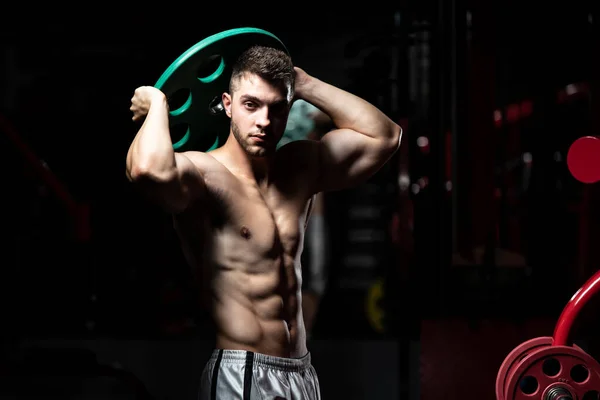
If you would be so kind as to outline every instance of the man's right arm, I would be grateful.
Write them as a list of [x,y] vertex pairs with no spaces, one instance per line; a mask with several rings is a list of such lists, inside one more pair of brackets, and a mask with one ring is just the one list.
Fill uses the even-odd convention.
[[146,194],[167,211],[176,213],[184,210],[192,200],[202,195],[206,190],[201,172],[193,162],[183,153],[176,153],[173,148],[169,126],[169,109],[167,99],[163,92],[153,87],[141,87],[136,90],[132,99],[131,109],[134,121],[144,121],[130,146],[126,161],[126,173],[129,180],[139,186]]

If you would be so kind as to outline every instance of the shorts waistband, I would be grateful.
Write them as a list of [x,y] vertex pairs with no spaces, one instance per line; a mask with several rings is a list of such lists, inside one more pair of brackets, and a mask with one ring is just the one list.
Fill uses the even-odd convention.
[[279,357],[243,350],[214,349],[210,358],[209,362],[213,362],[220,361],[221,363],[240,364],[245,364],[251,361],[253,365],[260,365],[268,368],[286,371],[301,371],[307,368],[311,365],[311,357],[310,352],[303,356],[298,358],[289,358]]

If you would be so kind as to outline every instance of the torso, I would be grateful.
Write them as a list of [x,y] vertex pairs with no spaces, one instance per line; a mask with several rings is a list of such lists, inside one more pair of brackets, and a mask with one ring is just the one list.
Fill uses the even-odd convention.
[[277,168],[278,174],[262,189],[253,181],[238,175],[216,155],[203,154],[212,165],[204,174],[205,182],[208,192],[208,201],[199,202],[175,217],[175,227],[182,241],[183,250],[196,275],[200,274],[202,287],[217,330],[216,344],[218,348],[249,350],[281,357],[300,357],[306,354],[306,338],[301,305],[301,293],[302,281],[300,259],[304,238],[304,228],[309,215],[312,193],[305,180],[306,166],[283,164],[294,162],[289,158],[282,157]]

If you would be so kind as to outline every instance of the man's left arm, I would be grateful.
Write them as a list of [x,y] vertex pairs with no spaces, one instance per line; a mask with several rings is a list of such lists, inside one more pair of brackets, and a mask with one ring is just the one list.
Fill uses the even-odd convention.
[[402,133],[401,127],[375,106],[360,97],[311,76],[296,66],[295,95],[317,107],[331,118],[335,128],[323,136],[316,146],[319,165],[315,192],[338,190],[357,185],[365,181],[377,172],[394,154],[400,146]]

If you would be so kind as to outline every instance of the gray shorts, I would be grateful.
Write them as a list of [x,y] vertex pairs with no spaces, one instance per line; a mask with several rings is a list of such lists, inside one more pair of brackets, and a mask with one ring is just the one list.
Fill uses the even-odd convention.
[[310,352],[301,358],[282,358],[241,350],[229,350],[215,349],[205,367],[202,374],[199,400],[273,400],[277,399],[292,400],[320,400],[320,388],[316,372],[311,363]]

